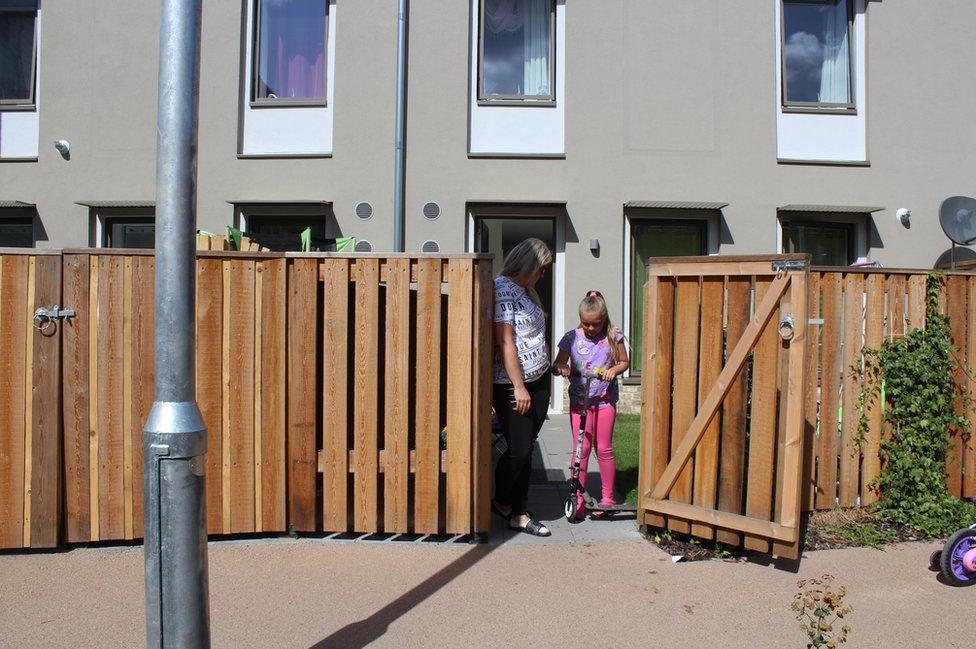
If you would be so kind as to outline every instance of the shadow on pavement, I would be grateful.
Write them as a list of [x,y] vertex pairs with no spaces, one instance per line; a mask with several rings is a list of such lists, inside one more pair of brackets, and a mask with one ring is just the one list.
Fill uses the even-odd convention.
[[385,634],[391,624],[431,596],[494,551],[499,545],[492,544],[476,546],[442,569],[369,617],[346,626],[313,645],[310,649],[360,649],[375,641]]

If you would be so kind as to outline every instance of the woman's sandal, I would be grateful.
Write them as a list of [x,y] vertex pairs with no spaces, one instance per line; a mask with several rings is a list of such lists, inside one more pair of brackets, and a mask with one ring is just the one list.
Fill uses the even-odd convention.
[[511,520],[512,512],[511,508],[507,513],[498,506],[493,499],[491,502],[491,511],[506,521]]
[[543,524],[538,522],[530,516],[529,521],[523,526],[509,524],[509,529],[516,531],[519,531],[536,536],[545,537],[551,536],[551,532],[548,527]]

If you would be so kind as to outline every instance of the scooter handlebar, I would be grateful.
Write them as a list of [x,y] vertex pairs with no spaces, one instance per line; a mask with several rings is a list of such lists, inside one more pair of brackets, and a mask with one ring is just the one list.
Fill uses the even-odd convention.
[[602,378],[604,373],[602,369],[594,371],[583,371],[572,369],[570,372],[570,377],[579,378],[585,378],[598,379]]

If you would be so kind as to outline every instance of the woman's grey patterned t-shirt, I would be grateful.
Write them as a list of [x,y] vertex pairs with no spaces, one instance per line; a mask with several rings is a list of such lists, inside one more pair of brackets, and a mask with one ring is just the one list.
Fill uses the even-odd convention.
[[[514,328],[514,337],[518,358],[521,365],[524,380],[528,382],[536,380],[545,374],[550,366],[549,351],[545,336],[545,315],[542,309],[531,299],[526,290],[505,276],[500,276],[494,280],[494,291],[495,309],[494,322],[509,324]],[[494,383],[510,384],[511,383],[502,361],[500,351],[496,346],[494,361]]]

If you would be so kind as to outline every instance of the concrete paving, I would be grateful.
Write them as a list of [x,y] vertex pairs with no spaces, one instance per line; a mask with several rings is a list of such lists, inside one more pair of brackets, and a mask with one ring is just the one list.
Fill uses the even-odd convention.
[[[619,513],[608,519],[602,520],[588,519],[571,523],[564,517],[564,504],[569,494],[568,481],[572,456],[572,440],[569,415],[550,415],[539,435],[533,457],[533,481],[530,487],[528,508],[552,530],[553,535],[544,539],[506,530],[503,522],[496,516],[493,522],[493,540],[509,543],[549,543],[640,539],[635,520],[635,515],[631,513]],[[599,496],[601,484],[595,456],[591,456],[587,476],[587,485],[590,493]]]
[[[676,564],[653,545],[641,540],[478,545],[281,539],[276,541],[215,543],[210,546],[210,598],[213,646],[242,648],[313,647],[318,648],[511,647],[802,647],[804,638],[789,609],[798,579],[832,572],[847,589],[855,612],[847,619],[854,629],[848,647],[973,647],[973,626],[965,622],[976,591],[944,586],[927,567],[932,544],[905,544],[882,551],[863,549],[807,553],[797,572],[756,563],[712,561]],[[0,554],[0,647],[144,647],[143,558],[141,547],[81,548],[57,554]]]

